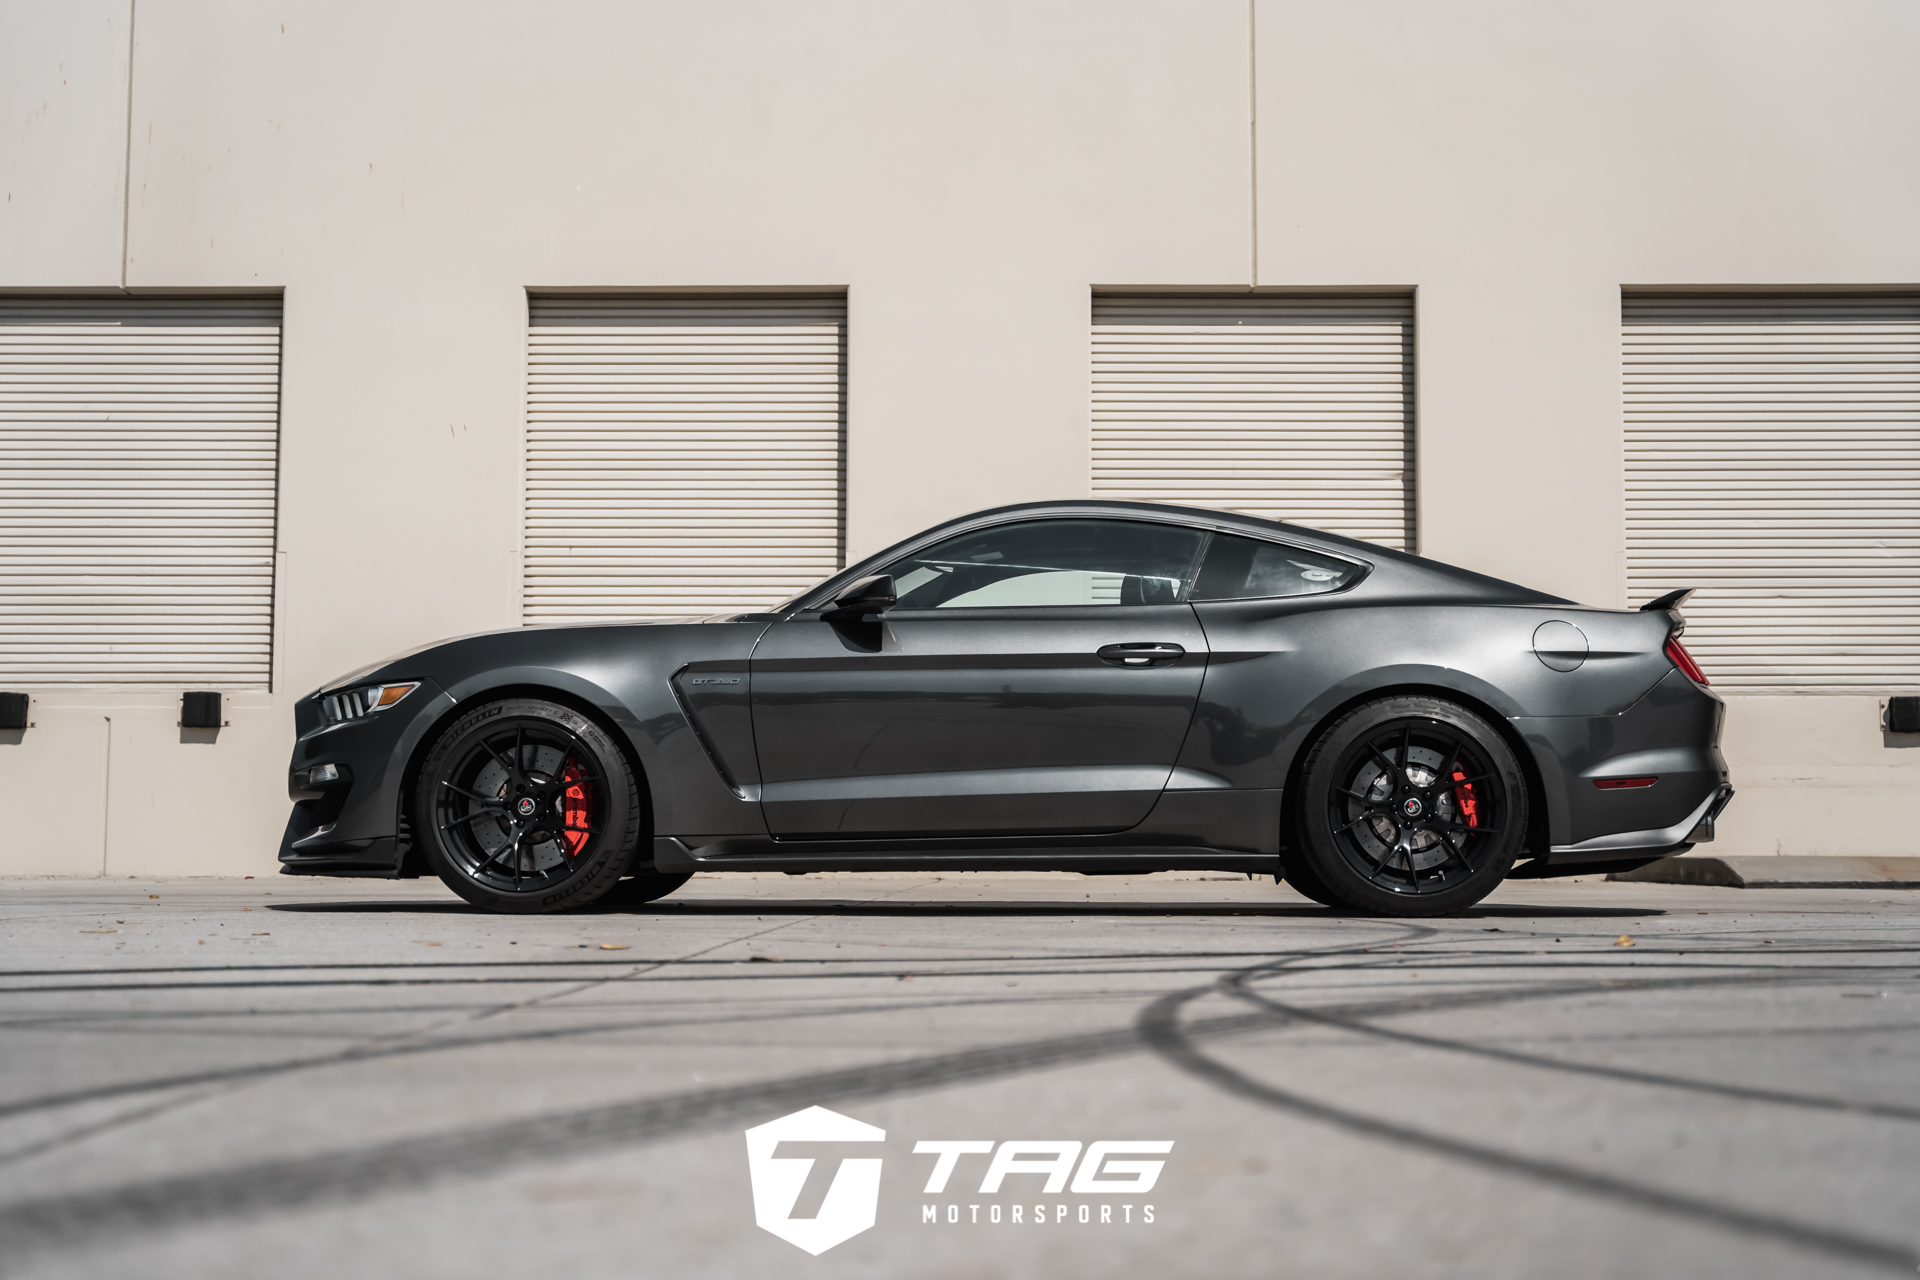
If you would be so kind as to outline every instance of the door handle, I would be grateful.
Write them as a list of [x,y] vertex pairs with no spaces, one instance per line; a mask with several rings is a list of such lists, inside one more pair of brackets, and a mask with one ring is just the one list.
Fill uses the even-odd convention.
[[1178,644],[1159,642],[1144,643],[1121,643],[1102,646],[1097,653],[1101,660],[1111,665],[1129,667],[1148,667],[1169,665],[1184,657],[1186,651]]

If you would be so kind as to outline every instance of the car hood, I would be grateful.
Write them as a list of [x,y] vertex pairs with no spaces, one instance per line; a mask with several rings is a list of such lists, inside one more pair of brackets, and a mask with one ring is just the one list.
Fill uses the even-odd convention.
[[725,621],[739,616],[736,612],[706,616],[656,617],[615,620],[583,624],[575,623],[533,625],[494,629],[441,638],[394,653],[325,682],[309,696],[323,695],[351,686],[384,669],[430,651],[465,641],[493,636],[512,635],[541,631],[588,630],[609,627],[684,625]]

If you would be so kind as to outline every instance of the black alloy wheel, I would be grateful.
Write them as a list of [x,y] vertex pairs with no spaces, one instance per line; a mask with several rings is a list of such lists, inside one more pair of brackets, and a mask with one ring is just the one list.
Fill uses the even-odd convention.
[[1339,905],[1374,914],[1416,916],[1448,914],[1478,902],[1506,877],[1524,842],[1528,813],[1525,782],[1512,748],[1484,719],[1456,704],[1429,697],[1392,697],[1361,705],[1330,726],[1313,746],[1302,772],[1303,797],[1296,809],[1292,856],[1301,863],[1301,878]]
[[534,699],[508,699],[478,707],[452,724],[435,743],[422,769],[416,799],[416,826],[434,870],[453,891],[485,909],[507,913],[536,913],[583,906],[603,896],[631,868],[640,845],[642,812],[635,773],[612,739],[588,718],[564,706]]

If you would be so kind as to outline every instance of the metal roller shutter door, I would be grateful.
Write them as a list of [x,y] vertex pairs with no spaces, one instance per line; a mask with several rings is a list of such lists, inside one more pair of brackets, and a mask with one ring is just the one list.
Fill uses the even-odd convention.
[[534,297],[529,338],[524,613],[528,624],[630,617],[699,615],[770,606],[830,576],[841,566],[845,306],[843,298],[645,298]]
[[1093,306],[1093,492],[1096,497],[1173,503],[1251,513],[1408,550],[1413,549],[1413,314],[1410,296],[1301,296],[1280,297],[1096,296]]
[[1920,684],[1920,300],[1910,296],[1628,297],[1623,304],[1629,597],[1635,605],[1675,587],[1699,587],[1687,607],[1689,645],[1717,687],[1749,691],[1860,693],[1910,691]]
[[266,687],[270,674],[279,376],[280,303],[275,299],[0,298],[0,682],[10,685],[137,684]]

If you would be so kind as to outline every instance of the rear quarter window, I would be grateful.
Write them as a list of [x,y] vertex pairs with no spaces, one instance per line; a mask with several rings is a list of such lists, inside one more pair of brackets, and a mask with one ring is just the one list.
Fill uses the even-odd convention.
[[1319,553],[1235,535],[1214,534],[1189,600],[1196,601],[1260,598],[1321,594],[1338,590],[1356,580],[1363,570],[1359,565]]

